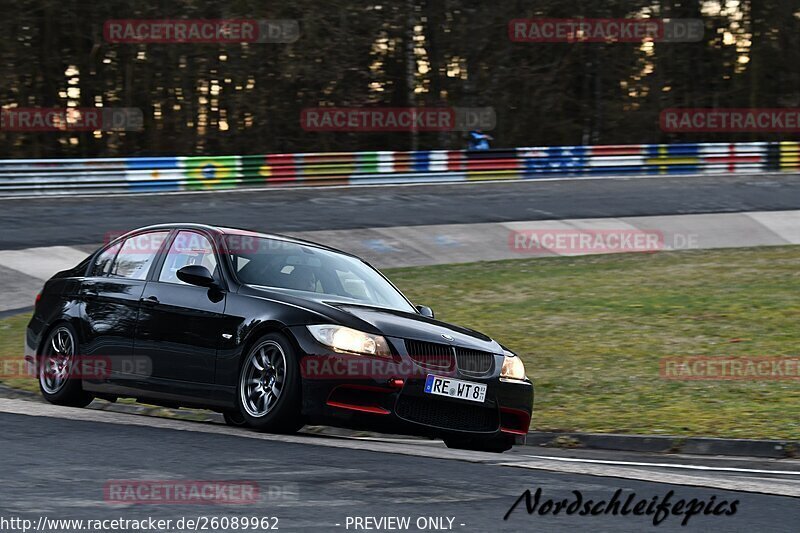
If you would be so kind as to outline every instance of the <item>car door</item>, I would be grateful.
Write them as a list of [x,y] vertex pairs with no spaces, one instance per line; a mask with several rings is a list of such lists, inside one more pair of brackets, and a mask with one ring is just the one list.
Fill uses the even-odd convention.
[[218,259],[210,237],[198,231],[182,230],[174,235],[155,272],[144,288],[136,333],[135,346],[135,356],[149,358],[152,365],[152,386],[163,393],[179,392],[180,387],[170,392],[170,382],[185,382],[184,392],[188,392],[191,383],[210,384],[214,382],[216,355],[222,332],[221,324],[226,302],[225,292],[219,288],[200,287],[187,284],[177,278],[177,271],[184,266],[195,264],[206,266],[219,280]]
[[134,352],[134,338],[140,301],[148,275],[160,248],[170,231],[155,231],[135,235],[109,246],[99,254],[90,268],[88,274],[81,282],[77,297],[82,305],[82,325],[85,342],[83,349],[85,356],[113,358],[115,369],[124,368],[135,370],[135,366],[127,365],[122,361],[131,359]]

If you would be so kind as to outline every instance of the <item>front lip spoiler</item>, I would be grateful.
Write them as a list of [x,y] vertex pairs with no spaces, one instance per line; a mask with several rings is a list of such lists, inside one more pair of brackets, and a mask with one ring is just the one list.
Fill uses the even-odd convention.
[[378,406],[363,406],[328,400],[325,404],[331,407],[333,407],[365,413],[380,415],[388,415],[392,413],[389,410]]

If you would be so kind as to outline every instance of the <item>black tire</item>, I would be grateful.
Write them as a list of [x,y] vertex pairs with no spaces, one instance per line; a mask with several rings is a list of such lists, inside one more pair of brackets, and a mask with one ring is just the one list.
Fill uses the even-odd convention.
[[448,448],[495,453],[502,453],[511,449],[514,444],[514,437],[499,437],[486,438],[480,437],[447,437],[443,439]]
[[[275,433],[295,433],[305,425],[301,413],[301,385],[298,358],[293,347],[286,337],[278,333],[271,333],[261,337],[251,345],[243,359],[237,384],[237,406],[245,424],[259,431]],[[279,394],[273,393],[278,386]],[[259,367],[265,368],[260,372]]]
[[37,358],[37,374],[40,390],[44,398],[49,402],[56,405],[76,407],[85,407],[91,403],[93,396],[83,390],[80,377],[75,377],[75,363],[79,355],[77,335],[73,327],[66,322],[55,325],[47,336],[40,353]]

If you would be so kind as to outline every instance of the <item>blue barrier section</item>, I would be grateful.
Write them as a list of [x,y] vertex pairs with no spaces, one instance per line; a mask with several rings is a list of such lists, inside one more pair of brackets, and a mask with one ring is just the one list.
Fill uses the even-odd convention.
[[151,191],[177,191],[181,189],[181,181],[183,172],[178,157],[154,157],[150,158],[129,158],[126,163],[127,175],[130,179],[129,184],[132,191],[146,192]]

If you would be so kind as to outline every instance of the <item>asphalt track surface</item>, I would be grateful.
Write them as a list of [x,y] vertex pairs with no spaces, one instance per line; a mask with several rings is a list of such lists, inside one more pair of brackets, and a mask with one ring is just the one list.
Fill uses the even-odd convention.
[[721,175],[717,176],[662,176],[641,178],[538,180],[427,185],[333,188],[258,189],[239,191],[113,196],[62,197],[0,200],[0,250],[60,245],[70,246],[103,242],[107,235],[151,224],[169,222],[201,222],[247,228],[274,233],[326,229],[332,230],[377,227],[577,218],[789,210],[800,208],[800,175]]
[[[77,411],[20,401],[0,400],[0,448],[6,453],[0,475],[0,518],[172,518],[206,516],[274,516],[282,531],[355,531],[345,527],[347,517],[393,516],[454,518],[453,531],[589,530],[600,531],[793,531],[800,522],[800,462],[723,458],[688,458],[572,451],[556,452],[521,446],[503,456],[448,450],[438,442],[354,439],[313,436],[278,438],[220,426],[89,410]],[[800,176],[764,176],[674,177],[312,189],[271,189],[217,193],[0,200],[0,249],[101,243],[107,234],[159,222],[190,221],[237,226],[275,232],[524,220],[787,210],[800,208]],[[520,505],[505,522],[502,518],[522,492],[539,488],[551,499],[571,498],[575,489],[588,498],[609,498],[618,488],[647,500],[674,490],[676,499],[740,500],[735,516],[694,516],[685,528],[673,515],[654,529],[651,516],[529,516]],[[112,505],[103,500],[103,484],[113,479],[256,480],[264,492],[258,504],[245,506],[213,505]],[[268,498],[269,487],[287,489],[283,498]],[[598,462],[571,463],[563,460],[577,458]]]
[[[452,531],[590,530],[599,531],[792,531],[800,519],[800,499],[785,496],[728,490],[706,486],[701,478],[674,484],[627,479],[625,473],[589,475],[540,469],[536,461],[526,459],[532,450],[523,446],[503,455],[449,451],[436,442],[416,441],[347,439],[313,436],[273,437],[211,424],[161,420],[133,415],[81,411],[98,417],[97,421],[72,414],[74,410],[49,407],[45,417],[14,414],[4,407],[0,417],[0,444],[6,455],[0,490],[0,516],[28,518],[36,524],[40,517],[67,519],[155,518],[176,520],[182,517],[261,516],[277,517],[281,531],[355,531],[346,527],[348,517],[408,516],[414,524],[419,517],[452,517]],[[734,516],[694,516],[684,528],[681,517],[669,516],[655,529],[651,516],[528,515],[522,503],[505,521],[504,516],[524,490],[541,488],[543,497],[558,500],[573,497],[573,491],[580,491],[585,499],[608,499],[617,489],[645,500],[674,491],[673,500],[739,500]],[[113,480],[213,480],[255,481],[259,486],[258,502],[250,505],[142,504],[105,502],[103,487]],[[749,479],[788,483],[778,475],[758,474]],[[651,467],[645,471],[669,481],[672,473]]]

